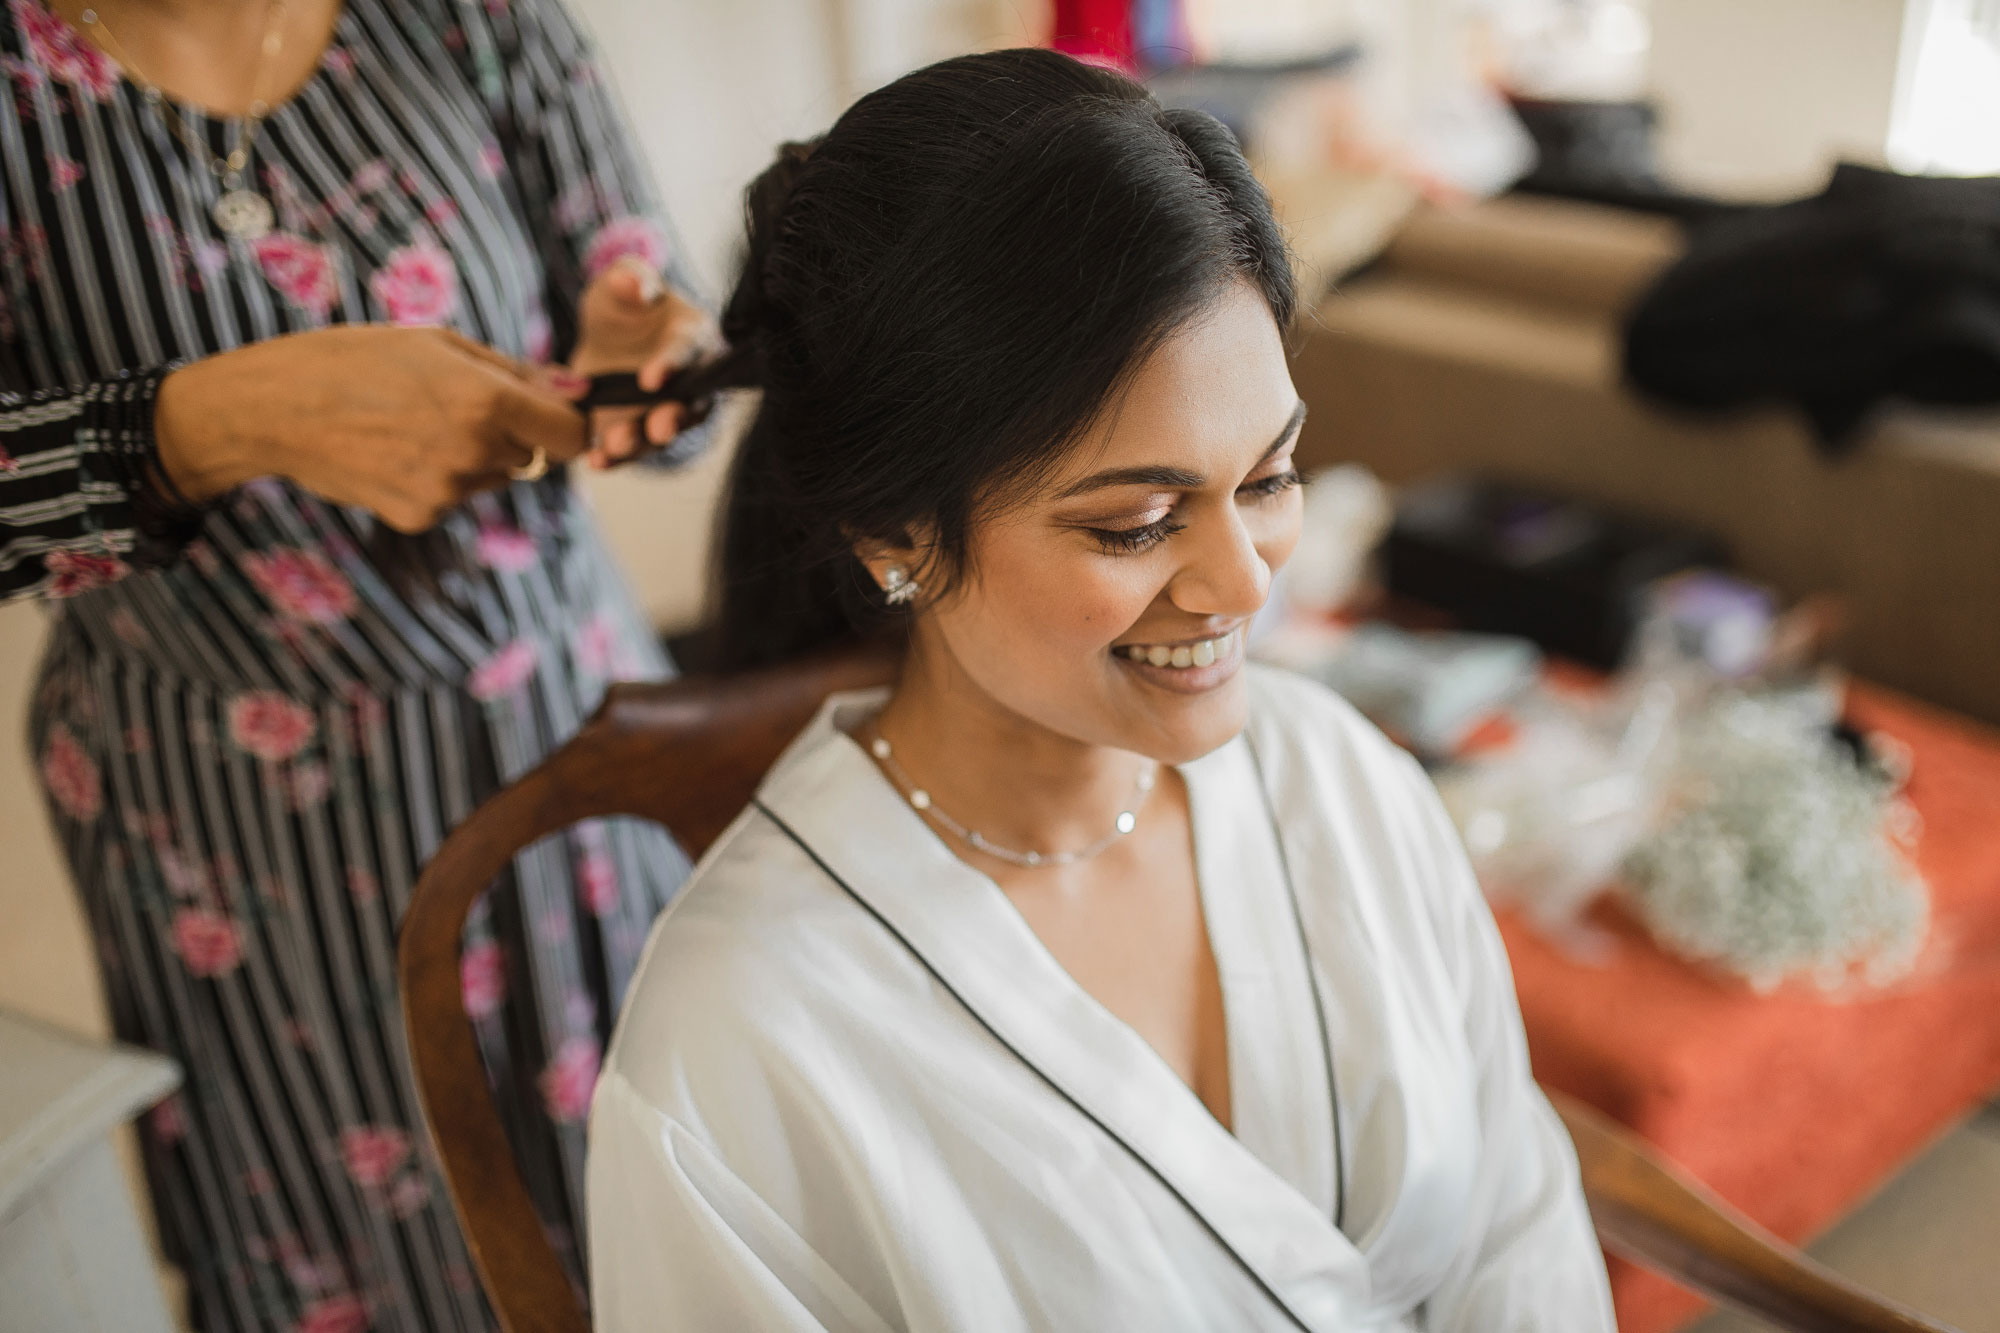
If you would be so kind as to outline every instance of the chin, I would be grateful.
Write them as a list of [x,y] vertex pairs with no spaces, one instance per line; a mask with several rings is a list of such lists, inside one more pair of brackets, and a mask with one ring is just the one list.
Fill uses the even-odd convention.
[[1241,731],[1247,718],[1247,684],[1241,632],[1231,634],[1229,648],[1211,661],[1181,666],[1157,663],[1113,649],[1107,650],[1111,673],[1110,686],[1120,717],[1131,719],[1134,742],[1124,746],[1169,765],[1187,763],[1220,747]]
[[1121,746],[1171,766],[1189,763],[1228,743],[1242,730],[1247,720],[1248,694],[1245,677],[1240,671],[1200,694],[1147,699],[1144,718],[1135,730],[1132,742]]

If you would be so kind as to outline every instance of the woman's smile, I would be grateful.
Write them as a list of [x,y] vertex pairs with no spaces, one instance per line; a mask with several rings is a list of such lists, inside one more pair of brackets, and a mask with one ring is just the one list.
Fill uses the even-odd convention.
[[1114,645],[1110,651],[1114,662],[1142,683],[1182,694],[1202,694],[1230,680],[1243,665],[1244,626],[1240,624],[1221,634],[1173,643],[1136,642]]

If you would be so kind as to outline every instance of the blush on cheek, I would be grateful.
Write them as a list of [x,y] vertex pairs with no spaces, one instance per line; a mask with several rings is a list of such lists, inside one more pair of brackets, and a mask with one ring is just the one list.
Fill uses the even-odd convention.
[[1028,526],[1007,524],[975,535],[971,557],[975,574],[933,612],[936,629],[963,674],[1001,705],[1063,734],[1100,739],[1112,711],[1113,667],[1109,648],[1138,621],[1160,590],[1138,580],[1136,565],[1070,546]]

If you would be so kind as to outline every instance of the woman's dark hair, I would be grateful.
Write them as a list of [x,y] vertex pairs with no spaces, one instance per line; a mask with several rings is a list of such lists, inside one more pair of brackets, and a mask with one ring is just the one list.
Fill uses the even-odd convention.
[[721,325],[737,354],[760,363],[764,398],[735,461],[720,538],[720,665],[734,669],[776,662],[882,625],[894,616],[852,550],[857,538],[904,542],[919,529],[935,542],[920,576],[928,595],[964,571],[967,530],[978,509],[1038,479],[1094,421],[1142,358],[1240,277],[1256,285],[1283,330],[1294,315],[1294,278],[1269,202],[1227,128],[1203,112],[1165,109],[1134,81],[1050,51],[1021,49],[953,58],[908,75],[857,101],[819,141],[789,145],[748,191],[749,251]]

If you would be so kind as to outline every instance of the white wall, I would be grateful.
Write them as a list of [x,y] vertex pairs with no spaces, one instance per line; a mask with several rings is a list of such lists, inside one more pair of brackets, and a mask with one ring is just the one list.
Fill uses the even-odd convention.
[[570,0],[594,32],[691,257],[712,298],[726,291],[740,237],[742,189],[772,160],[778,143],[821,133],[854,97],[913,68],[958,52],[1037,40],[1045,25],[1045,0]]
[[[924,63],[959,52],[1034,41],[1047,23],[1039,0],[571,0],[593,32],[651,163],[666,205],[708,299],[720,303],[732,282],[743,228],[741,203],[744,187],[773,160],[778,144],[823,132],[853,97]],[[727,464],[726,448],[684,474],[670,478],[638,471],[584,476],[584,487],[643,604],[658,624],[676,629],[701,618],[712,519]]]
[[1693,188],[1728,197],[1775,198],[1817,191],[1834,162],[1843,157],[1877,163],[1883,161],[1890,130],[1905,0],[1653,0],[1652,85],[1664,108],[1660,154],[1671,177]]

